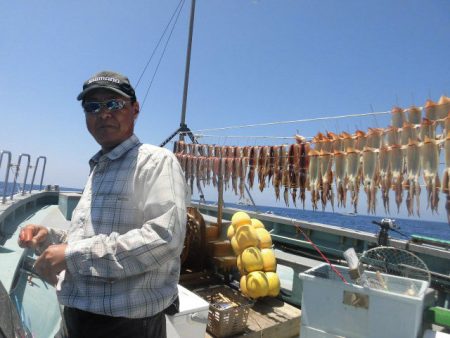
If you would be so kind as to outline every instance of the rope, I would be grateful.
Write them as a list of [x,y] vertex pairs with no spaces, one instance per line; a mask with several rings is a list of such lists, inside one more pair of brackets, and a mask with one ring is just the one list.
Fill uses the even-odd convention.
[[179,17],[184,4],[184,0],[182,0],[182,5],[179,9],[174,23],[172,27],[169,35],[167,39],[155,70],[153,74],[152,78],[148,87],[142,104],[141,109],[142,110],[144,106],[151,87],[155,78],[157,72],[161,63],[162,59],[164,55],[173,32]]
[[[247,136],[231,135],[215,135],[199,134],[195,134],[193,135],[197,138],[219,138],[223,137],[232,138],[241,138],[260,139],[289,139],[291,140],[296,138],[293,136],[251,136],[245,135]],[[182,132],[183,134],[187,134],[187,132]]]
[[284,121],[280,121],[264,123],[254,124],[242,125],[230,126],[226,127],[214,128],[202,129],[194,131],[194,133],[209,131],[227,130],[232,129],[236,129],[256,127],[276,125],[285,124],[289,124],[309,122],[325,120],[338,119],[356,117],[361,117],[378,115],[382,115],[391,114],[390,110],[389,112],[376,112],[372,113],[354,114],[342,115],[325,117],[321,117],[304,119]]
[[301,228],[297,223],[296,225],[293,219],[291,219],[292,224],[296,227],[297,230],[301,232],[301,233],[305,238],[313,247],[320,255],[329,265],[331,268],[340,278],[345,284],[348,284],[347,280],[344,277],[334,266],[329,260],[321,251],[312,241]]
[[157,44],[153,50],[151,55],[146,65],[141,73],[137,82],[135,88],[137,88],[140,82],[150,63],[165,34],[173,19],[181,4],[184,3],[184,0],[180,0],[180,1],[178,4],[164,30]]

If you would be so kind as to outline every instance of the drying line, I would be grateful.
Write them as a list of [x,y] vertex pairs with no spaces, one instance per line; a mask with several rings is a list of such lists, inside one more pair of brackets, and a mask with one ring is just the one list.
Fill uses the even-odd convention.
[[[243,136],[237,135],[218,135],[198,134],[194,133],[195,138],[226,138],[253,139],[285,139],[290,140],[295,139],[295,136],[261,136],[241,135]],[[188,134],[188,132],[180,132],[181,135],[181,133],[185,134]]]
[[280,121],[264,123],[243,125],[230,126],[226,127],[214,128],[202,129],[194,131],[194,133],[198,133],[208,131],[216,131],[223,130],[236,129],[256,127],[276,125],[285,124],[289,124],[309,122],[325,120],[340,119],[344,118],[361,117],[370,116],[391,114],[391,110],[387,112],[378,112],[358,114],[353,114],[333,116],[312,118],[295,120],[285,121]]

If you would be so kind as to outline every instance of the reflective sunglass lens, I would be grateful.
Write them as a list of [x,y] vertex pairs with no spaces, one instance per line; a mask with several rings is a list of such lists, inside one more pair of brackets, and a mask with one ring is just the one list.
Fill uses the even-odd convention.
[[88,113],[94,113],[98,112],[101,108],[101,104],[97,102],[86,102],[83,106],[84,110]]
[[102,107],[104,107],[109,111],[116,111],[122,109],[125,105],[126,101],[116,99],[112,99],[104,102],[84,102],[83,107],[85,112],[91,114],[96,114],[100,113]]
[[112,99],[114,100],[110,100],[106,102],[105,101],[105,106],[106,106],[108,110],[112,111],[113,110],[117,110],[122,109],[124,105],[124,101],[120,100],[118,100]]

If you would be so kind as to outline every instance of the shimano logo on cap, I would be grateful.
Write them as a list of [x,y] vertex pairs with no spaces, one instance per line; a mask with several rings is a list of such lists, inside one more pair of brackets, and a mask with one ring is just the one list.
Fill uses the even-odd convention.
[[120,84],[120,81],[118,79],[111,77],[97,77],[90,79],[88,82],[88,84],[91,84],[93,82],[102,81],[106,81],[113,82],[119,84]]

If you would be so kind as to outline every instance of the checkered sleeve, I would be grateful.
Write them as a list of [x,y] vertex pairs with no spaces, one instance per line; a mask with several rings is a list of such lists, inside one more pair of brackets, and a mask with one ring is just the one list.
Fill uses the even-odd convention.
[[182,250],[185,234],[187,186],[180,166],[174,155],[163,148],[158,154],[143,164],[139,164],[138,172],[135,179],[136,191],[139,197],[138,205],[143,211],[144,223],[123,234],[113,232],[109,235],[99,235],[69,243],[66,252],[66,261],[69,270],[76,279],[77,274],[84,276],[91,276],[112,279],[124,278],[159,268],[166,263],[178,258]]

